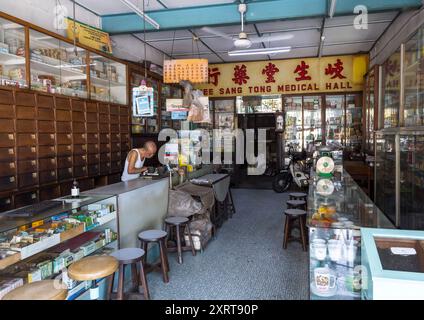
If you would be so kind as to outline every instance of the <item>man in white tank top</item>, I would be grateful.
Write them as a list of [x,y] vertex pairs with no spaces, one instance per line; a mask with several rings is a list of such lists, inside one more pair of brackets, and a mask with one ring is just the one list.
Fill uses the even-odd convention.
[[147,171],[147,167],[144,167],[145,158],[149,159],[153,157],[157,152],[157,148],[156,144],[152,141],[146,142],[142,148],[136,149],[132,149],[127,156],[123,173],[121,179],[123,182],[139,178],[141,173]]

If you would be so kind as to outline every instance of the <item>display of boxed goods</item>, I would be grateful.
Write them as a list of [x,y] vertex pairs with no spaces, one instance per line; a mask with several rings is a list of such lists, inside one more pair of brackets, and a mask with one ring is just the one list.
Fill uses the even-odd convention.
[[23,286],[24,282],[22,278],[14,278],[10,279],[4,278],[6,279],[0,279],[0,300],[8,293],[17,288],[21,286]]

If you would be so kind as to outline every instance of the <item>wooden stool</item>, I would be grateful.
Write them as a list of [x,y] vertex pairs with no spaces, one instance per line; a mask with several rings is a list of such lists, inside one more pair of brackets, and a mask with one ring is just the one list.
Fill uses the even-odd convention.
[[44,280],[42,281],[33,282],[17,288],[13,290],[4,296],[2,300],[66,300],[68,292],[68,290],[65,285],[56,280]]
[[97,300],[99,297],[99,289],[95,281],[107,277],[113,277],[113,275],[116,271],[118,269],[119,263],[117,259],[111,256],[89,256],[91,257],[86,257],[71,264],[68,269],[68,274],[71,279],[78,281],[91,281],[90,296],[91,300]]
[[[302,243],[303,251],[307,251],[306,227],[306,211],[297,209],[288,209],[284,212],[285,216],[284,239],[283,244],[283,248],[287,250],[287,243],[290,241],[299,241]],[[293,224],[297,219],[299,222],[299,226],[301,237],[297,238],[292,237],[291,235]]]
[[[176,247],[168,247],[168,252],[173,252],[178,251],[178,258],[177,260],[179,264],[183,264],[182,251],[191,250],[194,257],[196,254],[189,224],[189,219],[184,217],[171,217],[166,219],[165,220],[167,234],[171,234],[172,228],[175,227],[176,229]],[[184,231],[187,231],[188,236],[189,240],[189,246],[186,242],[184,247],[182,247],[181,242],[181,228],[179,227],[184,227]]]
[[287,203],[287,209],[301,209],[306,211],[306,202],[302,200],[288,200]]
[[289,200],[302,200],[306,202],[307,200],[307,195],[308,194],[299,192],[297,193],[290,193],[289,196]]
[[[138,248],[124,248],[126,249],[117,250],[110,255],[115,258],[119,262],[118,277],[118,281],[117,300],[124,300],[125,296],[124,288],[125,284],[124,278],[125,272],[125,267],[130,264],[131,270],[133,289],[136,293],[128,293],[131,295],[138,295],[140,292],[140,281],[143,289],[143,293],[145,300],[150,300],[150,295],[145,274],[143,264],[143,257],[145,257],[145,250]],[[112,275],[112,281],[110,281],[108,289],[108,293],[109,299],[113,293],[114,277]],[[139,275],[137,269],[137,263],[140,268]]]
[[144,255],[143,260],[146,269],[149,269],[146,262],[147,258],[148,246],[149,243],[158,243],[160,251],[160,261],[157,265],[148,266],[153,268],[159,265],[162,271],[163,279],[165,283],[169,283],[168,271],[169,273],[169,264],[167,256],[167,251],[166,240],[168,233],[164,231],[160,230],[149,230],[141,232],[138,236],[138,238],[141,242],[141,245],[146,254]]

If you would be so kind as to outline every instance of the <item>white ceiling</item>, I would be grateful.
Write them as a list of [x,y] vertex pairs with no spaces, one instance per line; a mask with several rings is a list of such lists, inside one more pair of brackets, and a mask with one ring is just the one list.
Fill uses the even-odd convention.
[[[149,45],[168,55],[187,58],[200,56],[212,62],[243,61],[266,59],[280,59],[298,57],[312,57],[318,55],[322,34],[325,38],[322,50],[322,55],[350,54],[368,52],[374,43],[386,29],[396,16],[397,11],[368,14],[368,29],[357,30],[353,27],[354,15],[330,18],[326,18],[323,29],[323,18],[314,18],[247,24],[244,31],[253,39],[259,36],[278,35],[289,32],[295,36],[289,40],[255,44],[252,48],[288,46],[292,47],[292,52],[271,56],[250,56],[229,57],[227,52],[234,49],[232,41],[206,32],[200,28],[189,30],[161,31],[154,31],[146,33],[146,39]],[[146,11],[164,9],[164,5],[168,8],[175,8],[235,2],[232,0],[145,0]],[[77,2],[100,15],[114,14],[128,12],[130,10],[118,0],[101,1],[97,0],[77,0]],[[240,25],[234,25],[213,28],[219,31],[237,38],[240,31]],[[142,6],[142,0],[131,0],[135,5]],[[195,41],[193,46],[193,34],[198,37],[197,46]],[[137,36],[141,42],[145,35],[138,33]],[[113,38],[118,38],[123,36],[118,35]]]

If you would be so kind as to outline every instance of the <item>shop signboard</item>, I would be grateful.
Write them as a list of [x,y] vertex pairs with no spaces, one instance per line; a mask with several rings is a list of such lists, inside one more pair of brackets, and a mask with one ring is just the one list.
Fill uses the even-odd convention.
[[333,56],[317,58],[301,58],[281,60],[246,62],[241,62],[209,65],[207,83],[195,85],[196,89],[200,89],[205,96],[214,97],[247,96],[252,96],[278,94],[301,94],[325,92],[351,92],[363,90],[363,78],[368,68],[368,55],[347,55],[343,56]]
[[74,40],[74,26],[76,38],[78,43],[85,45],[100,51],[112,54],[112,47],[111,40],[109,34],[101,30],[83,23],[76,21],[74,25],[74,20],[70,18],[66,18],[67,20],[67,37],[72,40]]
[[193,83],[208,83],[208,59],[178,59],[176,60],[165,60],[163,68],[163,79],[164,83],[178,83],[181,81],[185,80],[189,81]]

